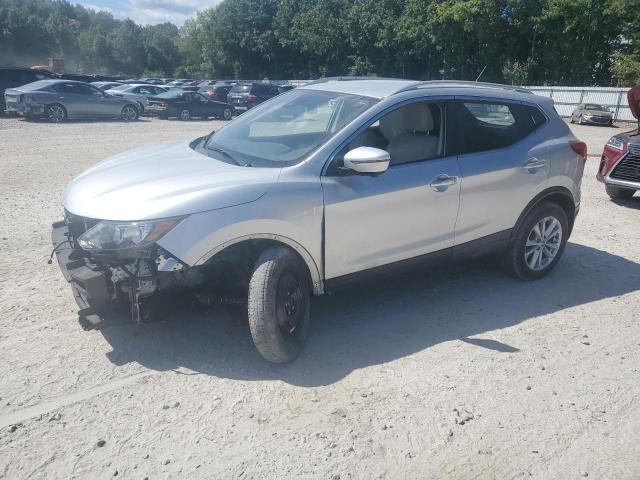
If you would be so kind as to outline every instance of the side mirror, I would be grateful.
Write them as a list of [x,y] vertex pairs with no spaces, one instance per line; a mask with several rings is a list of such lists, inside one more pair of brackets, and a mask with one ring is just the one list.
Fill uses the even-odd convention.
[[346,153],[344,157],[344,168],[363,174],[380,174],[384,172],[388,169],[390,162],[390,154],[386,151],[381,149],[370,147],[358,147]]

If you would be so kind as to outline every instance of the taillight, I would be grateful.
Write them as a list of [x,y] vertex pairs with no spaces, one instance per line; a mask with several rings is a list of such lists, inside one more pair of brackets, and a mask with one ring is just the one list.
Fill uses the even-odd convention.
[[257,100],[257,97],[254,95],[248,95],[246,98],[247,101],[252,102]]
[[209,93],[209,96],[212,97],[216,98],[220,95],[216,92],[213,91]]
[[570,141],[569,143],[572,149],[582,157],[583,161],[585,161],[586,163],[587,157],[587,146],[585,142],[579,141]]

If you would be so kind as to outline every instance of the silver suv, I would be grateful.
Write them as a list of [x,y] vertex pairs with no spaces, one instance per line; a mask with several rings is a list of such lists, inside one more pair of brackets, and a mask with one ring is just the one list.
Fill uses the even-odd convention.
[[70,183],[62,196],[66,219],[53,225],[53,242],[62,271],[72,285],[84,326],[98,325],[114,304],[128,307],[133,321],[144,321],[151,313],[150,306],[176,291],[189,290],[202,300],[245,305],[252,337],[259,352],[270,362],[289,362],[299,354],[309,330],[310,298],[369,274],[427,267],[436,262],[468,259],[491,254],[498,255],[508,272],[523,280],[537,279],[548,273],[560,259],[578,212],[586,150],[556,113],[551,100],[520,89],[483,83],[327,79],[287,92],[250,110],[217,132],[189,141],[151,146],[120,154],[89,169]]

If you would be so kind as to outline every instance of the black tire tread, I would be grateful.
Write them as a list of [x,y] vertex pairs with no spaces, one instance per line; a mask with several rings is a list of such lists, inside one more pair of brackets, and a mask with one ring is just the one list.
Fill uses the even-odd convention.
[[300,272],[304,271],[296,254],[287,248],[281,247],[269,247],[259,256],[249,283],[248,306],[248,314],[250,330],[253,341],[257,349],[264,358],[275,363],[283,363],[290,362],[298,356],[305,338],[308,325],[309,309],[307,304],[306,313],[307,319],[299,343],[287,342],[274,326],[275,319],[272,315],[275,311],[277,280],[276,271],[284,264],[288,263],[297,267]]
[[[521,223],[513,236],[506,253],[502,259],[502,265],[506,272],[511,275],[522,280],[535,280],[541,278],[550,272],[555,266],[561,257],[567,242],[569,234],[567,214],[561,206],[556,203],[547,201],[543,201],[532,209]],[[562,239],[560,249],[557,254],[552,263],[543,270],[536,272],[531,271],[525,264],[523,252],[521,247],[536,220],[547,215],[549,213],[555,213],[562,226]]]

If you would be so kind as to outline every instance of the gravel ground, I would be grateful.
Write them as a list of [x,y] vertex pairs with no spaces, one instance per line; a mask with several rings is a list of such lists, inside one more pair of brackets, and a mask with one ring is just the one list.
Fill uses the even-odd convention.
[[562,261],[551,275],[535,284],[512,280],[487,260],[427,276],[414,275],[383,285],[369,285],[314,300],[312,334],[302,358],[287,366],[267,365],[253,349],[246,324],[234,323],[223,311],[174,313],[168,320],[137,326],[127,324],[85,333],[79,326],[72,294],[55,264],[48,265],[50,223],[62,216],[59,200],[64,185],[85,168],[110,155],[142,144],[199,136],[221,123],[143,120],[132,124],[81,122],[55,125],[0,118],[0,216],[0,479],[106,478],[311,479],[445,478],[640,479],[640,248],[640,197],[620,206],[611,202],[594,178],[602,146],[615,129],[583,126],[572,127],[579,138],[588,141],[590,153],[584,180],[582,209]]

